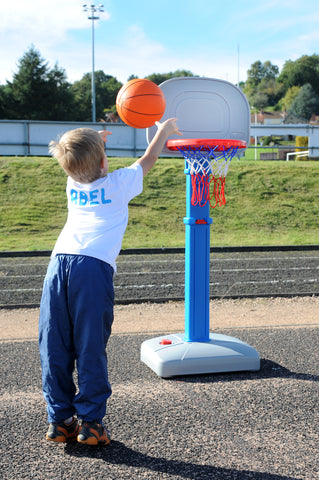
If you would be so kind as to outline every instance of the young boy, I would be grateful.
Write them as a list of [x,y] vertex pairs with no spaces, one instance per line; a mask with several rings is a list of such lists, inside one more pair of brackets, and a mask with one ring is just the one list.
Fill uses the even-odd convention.
[[[50,142],[50,153],[57,159],[67,175],[68,219],[55,245],[44,282],[40,309],[39,330],[39,344],[42,372],[43,394],[47,404],[49,428],[46,437],[49,441],[62,442],[72,440],[91,445],[108,445],[111,438],[102,421],[106,411],[106,402],[111,393],[108,377],[106,347],[111,332],[114,299],[113,274],[116,270],[116,258],[119,254],[128,219],[128,202],[143,191],[143,178],[154,165],[170,134],[180,134],[174,118],[157,124],[158,130],[143,156],[129,167],[108,173],[108,161],[104,151],[104,142],[109,132],[98,132],[83,127],[64,133],[59,142]],[[78,389],[77,393],[73,378],[76,363],[78,378]]]

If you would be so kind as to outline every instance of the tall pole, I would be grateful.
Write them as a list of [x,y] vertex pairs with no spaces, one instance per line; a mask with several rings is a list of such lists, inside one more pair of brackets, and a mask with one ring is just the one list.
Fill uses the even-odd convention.
[[92,66],[91,87],[91,91],[92,113],[92,122],[95,123],[96,121],[96,104],[95,83],[95,53],[94,30],[94,21],[100,18],[97,14],[104,11],[103,8],[104,8],[102,4],[95,6],[95,4],[88,5],[84,3],[83,8],[84,12],[89,12],[88,19],[92,21]]
[[[256,127],[257,123],[257,110],[256,108],[252,106],[251,108],[254,109],[254,124]],[[257,160],[257,137],[255,134],[255,160]]]
[[238,89],[240,85],[239,76],[240,76],[239,71],[239,63],[240,59],[239,61],[240,55],[240,47],[238,43],[237,50],[237,83]]
[[209,326],[209,301],[210,249],[210,227],[213,219],[209,217],[209,201],[204,205],[192,205],[191,201],[193,189],[191,179],[190,169],[185,161],[186,187],[186,217],[184,218],[185,230],[185,329],[184,342],[208,342],[210,337]]
[[94,38],[94,21],[95,17],[93,16],[91,17],[92,23],[92,73],[91,82],[92,102],[92,122],[94,123],[96,120],[96,104],[95,85],[95,56],[94,51],[95,53]]

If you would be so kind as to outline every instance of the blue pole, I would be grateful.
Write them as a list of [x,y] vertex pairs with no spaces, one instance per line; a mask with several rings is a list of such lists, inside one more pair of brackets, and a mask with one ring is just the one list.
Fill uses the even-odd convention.
[[203,206],[198,205],[194,206],[191,204],[192,190],[190,170],[186,167],[184,171],[186,175],[186,217],[184,218],[185,230],[185,335],[184,340],[187,342],[202,342],[209,341],[209,277],[210,255],[210,226],[213,220],[209,216],[209,201]]

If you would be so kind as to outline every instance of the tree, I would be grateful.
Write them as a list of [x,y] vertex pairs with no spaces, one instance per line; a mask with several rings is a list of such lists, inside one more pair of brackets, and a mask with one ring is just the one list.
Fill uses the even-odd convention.
[[276,79],[272,78],[264,78],[257,87],[257,93],[259,92],[265,94],[267,97],[267,106],[275,106],[278,102],[282,96],[283,88],[282,84],[277,81]]
[[7,117],[8,104],[7,99],[6,88],[4,85],[0,85],[0,118],[2,118],[2,119]]
[[248,99],[249,103],[259,109],[276,105],[281,96],[282,88],[281,84],[277,82],[277,79],[279,72],[278,66],[274,65],[269,61],[263,63],[260,61],[256,61],[251,66],[247,73],[248,77],[244,87],[244,91]]
[[291,105],[291,111],[298,116],[309,120],[313,114],[319,114],[319,97],[309,83],[302,86],[298,94],[293,101]]
[[297,86],[301,87],[307,83],[311,85],[318,95],[319,93],[319,55],[315,54],[311,56],[305,55],[301,57],[295,61],[290,60],[286,61],[281,72],[279,76],[279,81],[283,83],[286,92],[290,87]]
[[21,119],[48,120],[65,120],[70,119],[70,112],[73,100],[70,91],[70,86],[66,79],[66,75],[64,70],[59,68],[57,64],[51,71],[46,62],[41,57],[39,52],[32,46],[19,61],[19,68],[18,72],[14,74],[12,82],[8,82],[5,90],[5,94],[8,101],[8,107],[5,113],[6,118]]
[[146,79],[150,80],[158,85],[169,79],[179,77],[192,77],[196,76],[191,71],[185,70],[175,70],[177,71],[162,74],[158,73],[154,73],[150,75],[147,76]]
[[12,111],[13,118],[24,119],[36,119],[40,120],[44,119],[43,110],[43,101],[46,103],[47,92],[45,86],[45,79],[48,69],[40,55],[32,46],[29,51],[25,53],[23,57],[19,61],[19,71],[13,75],[13,81],[8,83],[9,90],[12,100],[13,113]]
[[266,108],[268,105],[268,97],[266,93],[265,92],[257,91],[256,92],[248,97],[249,98],[249,102],[251,106],[257,108],[255,109],[260,110]]
[[269,61],[263,63],[260,61],[255,61],[251,66],[251,67],[247,72],[248,77],[246,82],[247,86],[256,87],[263,79],[269,80],[273,80],[277,78],[279,73],[279,69],[278,66],[274,65]]
[[274,79],[268,78],[263,78],[258,85],[257,84],[254,88],[250,87],[245,88],[245,93],[251,106],[254,106],[258,109],[262,109],[271,106],[275,106],[282,97],[283,86],[278,82]]
[[74,98],[71,90],[71,86],[67,80],[65,69],[60,68],[56,63],[54,67],[47,75],[47,88],[50,96],[49,100],[50,104],[49,105],[50,113],[47,115],[48,119],[59,121],[73,120],[74,112]]
[[116,99],[118,92],[122,86],[123,84],[116,79],[117,78],[112,76],[108,75],[107,75],[104,84],[103,82],[103,87],[105,90],[105,99],[106,105],[105,103],[104,108],[111,108],[114,104],[115,106]]
[[91,121],[92,117],[92,110],[91,87],[91,75],[88,73],[83,76],[81,80],[74,82],[71,87],[72,93],[74,97],[75,106],[74,119],[76,121]]
[[[95,72],[95,84],[96,106],[96,119],[104,119],[104,110],[110,108],[115,105],[117,93],[123,85],[114,77],[106,74],[101,70]],[[86,73],[81,80],[74,82],[71,88],[75,100],[76,110],[74,116],[74,120],[79,121],[91,121],[92,117],[92,110],[91,73]]]
[[290,111],[291,109],[291,105],[294,100],[298,94],[301,88],[302,87],[294,86],[289,88],[284,96],[279,100],[278,105],[279,108],[284,111]]

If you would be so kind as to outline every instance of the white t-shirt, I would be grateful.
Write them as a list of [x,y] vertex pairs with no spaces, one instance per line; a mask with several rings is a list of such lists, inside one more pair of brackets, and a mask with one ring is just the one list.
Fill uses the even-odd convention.
[[116,259],[120,251],[123,238],[128,222],[128,204],[130,200],[141,193],[143,189],[143,169],[138,163],[131,166],[114,171],[106,176],[88,184],[79,183],[68,177],[66,190],[68,201],[68,216],[67,221],[55,245],[52,256],[59,254],[76,254],[90,256],[108,262],[116,272]]

